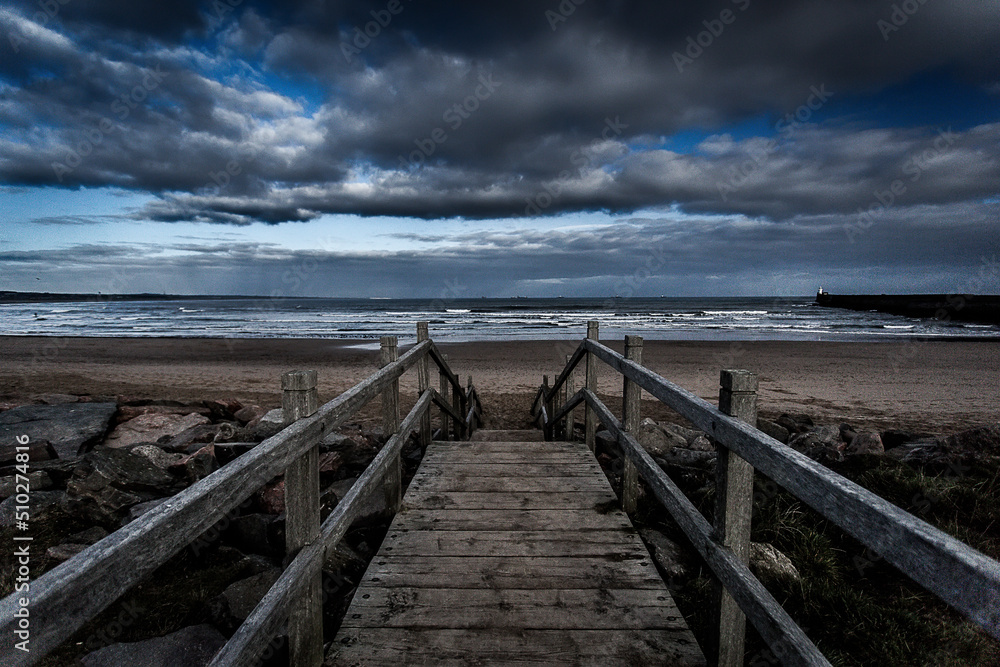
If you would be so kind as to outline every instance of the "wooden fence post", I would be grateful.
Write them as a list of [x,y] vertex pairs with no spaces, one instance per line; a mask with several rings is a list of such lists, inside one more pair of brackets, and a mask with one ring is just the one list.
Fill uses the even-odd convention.
[[469,432],[470,434],[480,426],[478,416],[475,410],[476,404],[474,392],[473,376],[471,374],[468,376],[467,395],[467,410],[472,410],[472,417],[469,423]]
[[[397,378],[381,393],[382,415],[382,431],[387,442],[399,429],[400,422],[399,403],[399,382]],[[385,475],[383,485],[387,510],[391,513],[397,512],[401,502],[401,463],[398,455],[390,464]],[[398,359],[398,338],[394,336],[382,336],[381,341],[381,367],[385,367]]]
[[[716,540],[731,550],[742,563],[747,564],[749,559],[754,470],[749,463],[722,445],[718,445],[715,521]],[[717,638],[718,662],[719,667],[737,667],[743,665],[746,618],[733,599],[721,584],[717,583],[716,601],[718,609],[719,626]],[[754,373],[743,370],[722,370],[720,378],[719,410],[724,413],[756,426],[758,378]]]
[[[544,402],[546,413],[546,418],[544,430],[544,437],[546,441],[550,441],[554,439],[554,435],[556,426],[553,419],[555,402],[555,396],[547,396]],[[545,386],[547,395],[550,391],[548,383],[548,377],[546,374],[543,378],[543,386]]]
[[[449,441],[450,421],[448,412],[442,407],[440,411],[441,431],[441,440]],[[449,380],[448,376],[445,372],[444,368],[439,368],[439,389],[442,399],[447,400],[448,394]],[[441,355],[447,363],[448,355]]]
[[[564,441],[572,441],[574,437],[575,425],[575,410],[568,413],[565,419],[565,424]],[[565,384],[565,389],[564,394],[565,398],[564,402],[572,398],[576,392],[574,380],[575,370],[568,375]],[[573,355],[566,355],[566,361],[568,365]]]
[[[638,430],[640,419],[640,409],[641,387],[625,377],[623,388],[623,416],[622,423],[623,429],[627,432],[633,433]],[[633,514],[637,508],[640,488],[637,468],[630,458],[625,455],[622,483],[622,504],[626,513]],[[641,365],[642,359],[643,339],[639,336],[625,336],[625,358]]]
[[[429,367],[429,362],[428,355],[424,355],[418,361],[416,365],[418,378],[418,397],[430,388]],[[431,440],[431,431],[430,412],[428,409],[422,417],[419,433],[419,440],[421,448],[425,451]],[[429,339],[429,335],[428,322],[417,322],[417,344]]]
[[[312,543],[320,535],[319,441],[301,457],[289,466],[285,474],[286,534],[286,552],[289,559],[305,546]],[[323,657],[322,575],[318,572],[316,577],[306,583],[290,613],[288,631],[291,665],[321,665]],[[318,410],[317,371],[291,371],[282,375],[282,407],[286,423],[310,416]]]
[[[451,391],[451,401],[453,408],[464,418],[465,414],[464,402],[460,386],[459,384],[452,384]],[[454,426],[455,430],[455,440],[465,440],[467,436],[464,421],[456,421]]]
[[[585,440],[587,446],[592,452],[596,452],[596,439],[597,421],[596,414],[588,403],[585,408]],[[586,388],[596,395],[597,387],[597,358],[589,352],[586,355]],[[588,321],[587,338],[597,341],[599,337],[599,321]]]

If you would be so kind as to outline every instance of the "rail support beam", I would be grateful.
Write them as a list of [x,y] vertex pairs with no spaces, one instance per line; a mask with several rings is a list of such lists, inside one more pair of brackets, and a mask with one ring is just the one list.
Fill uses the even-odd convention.
[[[383,435],[387,442],[398,431],[400,423],[399,402],[399,382],[396,378],[382,393],[381,398]],[[398,455],[389,465],[384,480],[384,489],[387,511],[393,514],[398,510],[401,503],[401,463]],[[398,340],[396,336],[385,336],[380,339],[381,347],[381,367],[384,368],[398,359]]]
[[[638,431],[640,420],[640,408],[641,388],[626,377],[623,386],[623,415],[622,424],[624,431],[633,434]],[[631,458],[625,455],[622,479],[622,503],[624,511],[629,514],[634,514],[637,510],[640,491],[640,483],[637,469]],[[642,359],[643,339],[639,336],[625,336],[625,358],[641,365]]]
[[[429,364],[428,356],[424,355],[418,362],[416,367],[418,379],[418,398],[430,387]],[[421,448],[424,452],[431,441],[431,424],[430,411],[426,411],[421,420],[419,432],[419,440]],[[417,323],[417,344],[429,339],[429,331],[428,322],[425,321]]]
[[[585,442],[591,452],[595,452],[596,448],[597,415],[588,403],[585,408]],[[586,388],[596,395],[597,391],[597,359],[592,353],[586,352]],[[599,340],[599,321],[593,320],[588,322],[587,338],[595,341]]]
[[[749,562],[750,539],[753,493],[754,468],[745,460],[724,446],[718,445],[715,521],[716,539],[731,550],[739,561],[745,565]],[[743,666],[746,618],[732,597],[721,584],[716,584],[716,601],[718,612],[717,654],[719,667],[737,667]],[[720,378],[719,408],[721,412],[756,426],[758,378],[754,373],[743,370],[722,370]]]
[[[286,553],[289,560],[304,547],[314,542],[320,535],[319,441],[288,467],[285,474],[286,530]],[[319,573],[304,584],[297,603],[290,610],[288,632],[291,665],[320,665],[323,660],[322,577]],[[289,423],[312,415],[318,410],[317,371],[291,371],[282,375],[282,404],[285,422]]]

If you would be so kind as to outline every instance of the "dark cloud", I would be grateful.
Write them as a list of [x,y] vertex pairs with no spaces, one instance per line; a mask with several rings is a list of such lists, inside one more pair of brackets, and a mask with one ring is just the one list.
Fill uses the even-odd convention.
[[[865,100],[926,72],[980,91],[994,90],[1000,77],[994,45],[1000,41],[1000,11],[996,4],[967,0],[921,4],[914,15],[894,16],[894,2],[740,1],[711,3],[585,2],[437,3],[390,2],[194,3],[144,4],[72,0],[48,17],[32,2],[15,2],[0,11],[0,111],[0,180],[15,185],[112,186],[153,193],[159,198],[140,214],[160,221],[207,221],[231,224],[312,220],[325,213],[479,218],[585,210],[627,211],[675,204],[690,212],[736,213],[782,221],[800,215],[844,214],[869,205],[934,144],[937,126],[891,122],[869,115]],[[967,201],[1000,192],[1000,133],[994,114],[956,128],[953,145],[923,163],[899,200],[907,206]],[[718,133],[695,146],[672,147],[669,138],[679,132]],[[804,108],[810,116],[802,126],[774,123]],[[725,133],[750,121],[762,138]]]

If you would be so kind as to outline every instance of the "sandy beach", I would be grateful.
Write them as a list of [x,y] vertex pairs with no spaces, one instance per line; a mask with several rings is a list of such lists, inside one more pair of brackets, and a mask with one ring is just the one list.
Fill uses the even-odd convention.
[[[960,341],[859,343],[763,341],[746,342],[646,341],[643,363],[673,382],[713,402],[717,399],[720,368],[746,368],[760,375],[760,413],[805,412],[817,420],[942,433],[998,422],[1000,414],[995,398],[1000,374],[1000,342]],[[321,401],[329,400],[378,369],[378,352],[373,342],[306,339],[72,338],[0,337],[0,400],[16,403],[51,393],[192,401],[226,396],[272,408],[280,404],[279,374],[289,370],[311,368],[318,370]],[[516,426],[525,424],[530,401],[544,374],[555,376],[579,341],[535,341],[441,344],[441,348],[464,383],[471,374],[483,397],[489,425]],[[614,405],[621,392],[621,377],[602,367],[598,391]],[[655,418],[669,418],[671,413],[651,399],[643,402],[644,413]],[[412,371],[402,378],[402,392],[412,400],[417,383]],[[376,404],[360,415],[363,420],[374,419]],[[620,351],[620,341],[607,343]]]

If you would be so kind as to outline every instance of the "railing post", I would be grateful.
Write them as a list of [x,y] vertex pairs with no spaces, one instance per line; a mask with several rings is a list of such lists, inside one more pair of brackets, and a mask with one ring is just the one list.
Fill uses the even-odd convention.
[[555,400],[553,396],[549,396],[550,391],[548,381],[548,377],[546,374],[543,378],[543,384],[546,388],[546,396],[544,402],[546,413],[546,419],[544,425],[544,437],[546,441],[554,440],[555,424],[553,420],[554,412],[554,406]]
[[[449,383],[449,378],[444,369],[445,368],[439,368],[439,389],[442,399],[447,400]],[[449,440],[450,420],[448,412],[443,408],[441,408],[441,439],[445,441]],[[447,361],[448,355],[442,355],[444,361]]]
[[470,374],[468,377],[467,394],[468,410],[472,410],[472,417],[469,422],[469,431],[470,435],[474,431],[481,425],[478,422],[478,417],[475,411],[476,404],[474,392],[473,376]]
[[[381,393],[382,415],[382,426],[383,434],[387,442],[399,429],[400,422],[399,403],[399,382],[397,378]],[[401,463],[398,455],[389,465],[385,475],[383,485],[387,510],[391,513],[397,512],[401,501]],[[394,336],[384,336],[380,338],[381,348],[381,367],[383,368],[398,360],[398,338]]]
[[[430,386],[429,369],[429,365],[428,355],[423,355],[418,361],[416,365],[418,378],[418,399]],[[425,450],[430,443],[431,439],[431,433],[430,412],[428,409],[421,419],[421,424],[419,432],[419,440],[421,448]],[[428,322],[417,322],[417,344],[429,339]]]
[[465,392],[461,388],[460,380],[457,385],[453,385],[453,390],[452,398],[453,404],[459,409],[459,413],[462,417],[462,421],[458,424],[461,431],[461,440],[468,440],[471,435],[471,424],[467,424],[465,420],[468,414],[468,400]]
[[[640,409],[641,387],[625,377],[623,388],[623,416],[622,423],[624,431],[632,433],[638,429],[640,420]],[[622,483],[622,504],[626,513],[632,514],[637,510],[640,487],[637,468],[629,457],[625,455]],[[641,365],[642,359],[643,339],[639,336],[625,336],[625,358]]]
[[[748,564],[752,513],[754,469],[749,463],[724,446],[718,444],[715,521],[716,539],[731,550],[742,563]],[[718,663],[719,667],[737,667],[743,664],[746,618],[733,599],[721,584],[717,583],[716,599],[718,608],[719,628],[717,637]],[[724,413],[751,424],[756,425],[758,379],[754,373],[743,370],[722,370],[720,380],[719,410]]]
[[[596,414],[588,403],[585,407],[585,439],[587,447],[593,452],[595,452],[597,423]],[[597,359],[592,353],[586,352],[586,388],[596,395],[597,387]],[[587,338],[597,341],[599,337],[599,321],[588,321]]]
[[[286,530],[286,552],[289,559],[305,546],[317,539],[320,527],[319,442],[289,466],[285,474]],[[318,574],[305,584],[290,612],[288,631],[291,664],[317,666],[323,662],[322,574]],[[282,375],[282,404],[285,422],[289,423],[313,415],[318,408],[317,371],[291,371]]]
[[[565,424],[564,441],[573,441],[575,426],[575,410],[568,413],[565,419]],[[574,380],[575,370],[568,375],[565,383],[564,402],[569,400],[576,392]],[[566,355],[567,366],[572,357],[572,355]]]

